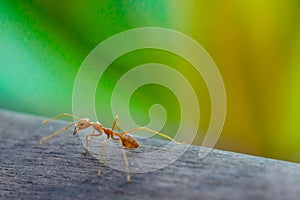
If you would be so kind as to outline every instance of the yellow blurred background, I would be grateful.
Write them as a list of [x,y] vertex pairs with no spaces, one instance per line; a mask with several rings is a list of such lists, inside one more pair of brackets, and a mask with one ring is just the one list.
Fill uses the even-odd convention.
[[300,46],[299,1],[239,1],[234,1],[194,1],[189,3],[171,4],[169,12],[173,22],[181,26],[177,29],[183,32],[187,32],[200,43],[204,46],[216,63],[223,77],[227,94],[227,118],[223,132],[217,146],[218,148],[232,150],[246,153],[300,162],[300,136],[299,125],[300,107],[299,103],[300,93]]

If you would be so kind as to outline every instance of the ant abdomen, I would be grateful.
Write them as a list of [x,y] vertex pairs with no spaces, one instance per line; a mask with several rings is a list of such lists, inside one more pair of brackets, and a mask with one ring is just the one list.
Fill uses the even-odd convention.
[[125,133],[126,134],[121,134],[120,137],[121,140],[123,145],[124,146],[128,148],[138,148],[139,146],[138,142],[137,141],[132,135]]

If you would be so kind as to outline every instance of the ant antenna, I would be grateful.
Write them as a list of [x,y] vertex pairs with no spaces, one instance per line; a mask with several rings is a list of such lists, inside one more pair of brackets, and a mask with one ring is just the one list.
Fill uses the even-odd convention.
[[81,119],[73,115],[66,113],[62,113],[64,114],[61,114],[52,118],[48,119],[45,120],[41,122],[41,124],[45,124],[51,121],[65,116],[69,116],[73,117],[73,119],[79,120]]

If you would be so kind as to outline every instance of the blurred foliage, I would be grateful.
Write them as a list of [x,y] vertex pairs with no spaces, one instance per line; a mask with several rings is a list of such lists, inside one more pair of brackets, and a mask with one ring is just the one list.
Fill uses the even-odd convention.
[[[241,0],[221,1],[210,0],[188,1],[157,0],[151,1],[108,1],[68,1],[47,0],[41,1],[15,1],[1,0],[0,5],[0,107],[39,115],[50,116],[65,112],[72,112],[72,92],[74,79],[81,64],[90,51],[103,40],[117,33],[133,28],[151,26],[171,28],[186,34],[198,41],[209,53],[219,68],[225,84],[228,102],[226,123],[222,134],[216,147],[223,149],[286,160],[300,162],[300,125],[298,121],[300,114],[300,66],[300,4],[298,0],[277,1]],[[189,78],[201,102],[201,129],[194,143],[201,144],[201,131],[205,131],[209,122],[209,96],[201,79],[182,59],[164,52],[147,50],[134,52],[130,55],[125,55],[114,62],[105,75],[100,81],[96,99],[100,105],[97,111],[107,127],[112,121],[112,116],[105,116],[108,106],[106,101],[115,81],[125,72],[136,65],[149,62],[163,63],[173,67]],[[145,113],[151,104],[159,102],[167,106],[169,124],[174,124],[170,130],[177,130],[176,122],[180,119],[177,99],[165,88],[158,86],[144,86],[135,93],[132,102],[134,106],[130,108],[134,116],[140,116],[140,112]],[[147,118],[138,118],[137,121],[142,124],[147,122]],[[153,91],[157,94],[154,98]]]

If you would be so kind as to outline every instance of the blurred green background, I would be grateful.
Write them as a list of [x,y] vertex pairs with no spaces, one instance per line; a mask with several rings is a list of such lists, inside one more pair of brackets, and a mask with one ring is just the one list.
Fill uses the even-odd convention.
[[[108,0],[96,1],[60,1],[56,0],[30,1],[16,1],[1,0],[0,5],[0,108],[47,116],[51,116],[66,112],[72,112],[72,95],[73,85],[77,71],[88,53],[102,41],[113,35],[132,28],[151,26],[170,28],[181,32],[195,39],[206,49],[217,65],[223,77],[227,94],[227,116],[223,132],[215,148],[296,162],[300,162],[300,103],[300,2],[296,0],[276,1],[242,0],[218,1],[213,0],[177,1],[170,0],[136,1],[112,1]],[[110,93],[116,80],[129,69],[139,64],[151,62],[163,63],[176,68],[190,80],[200,100],[201,120],[199,133],[193,144],[200,144],[210,117],[210,101],[205,85],[199,76],[178,56],[158,50],[139,50],[123,56],[116,60],[106,72],[104,78],[100,80],[96,99],[99,103],[97,110],[104,125],[110,126],[114,116],[104,114],[108,109]],[[147,114],[149,106],[154,103],[165,105],[169,117],[164,132],[176,131],[180,114],[176,97],[165,88],[155,85],[146,85],[138,90],[134,95],[131,108],[132,114],[140,124],[147,123]],[[156,96],[150,95],[155,92]]]

